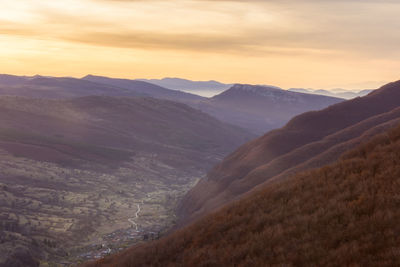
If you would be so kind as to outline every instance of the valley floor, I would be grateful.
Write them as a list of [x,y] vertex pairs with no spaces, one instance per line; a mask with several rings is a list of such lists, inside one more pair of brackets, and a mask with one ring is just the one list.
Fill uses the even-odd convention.
[[[189,173],[176,170],[157,161],[150,155],[137,155],[123,165],[106,171],[99,166],[88,166],[74,169],[47,162],[42,162],[14,156],[1,149],[0,154],[0,235],[0,251],[5,259],[25,258],[28,260],[39,255],[43,260],[40,265],[45,266],[55,263],[66,266],[93,259],[97,259],[106,255],[111,254],[140,241],[157,238],[163,231],[174,224],[175,217],[174,212],[177,201],[192,187],[203,174],[199,171]],[[24,255],[17,255],[16,247],[23,251]]]

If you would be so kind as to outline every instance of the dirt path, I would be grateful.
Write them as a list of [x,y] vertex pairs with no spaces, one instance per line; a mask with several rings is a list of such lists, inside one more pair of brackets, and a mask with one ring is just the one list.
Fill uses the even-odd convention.
[[138,226],[136,222],[133,220],[136,219],[139,217],[139,212],[140,214],[141,209],[139,204],[137,204],[137,210],[135,214],[135,218],[129,218],[128,221],[134,226],[136,230],[138,230]]

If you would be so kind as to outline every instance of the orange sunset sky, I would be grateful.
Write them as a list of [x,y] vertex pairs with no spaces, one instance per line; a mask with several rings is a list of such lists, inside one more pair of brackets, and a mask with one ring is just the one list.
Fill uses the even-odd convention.
[[346,0],[246,1],[210,0],[174,0],[170,1],[136,0],[0,0],[0,73],[23,75],[43,75],[80,77],[90,73],[115,77],[141,78],[179,77],[197,80],[218,80],[224,82],[236,82],[258,84],[269,84],[284,87],[302,87],[325,88],[341,87],[351,89],[375,88],[383,83],[399,79],[400,61],[400,1]]

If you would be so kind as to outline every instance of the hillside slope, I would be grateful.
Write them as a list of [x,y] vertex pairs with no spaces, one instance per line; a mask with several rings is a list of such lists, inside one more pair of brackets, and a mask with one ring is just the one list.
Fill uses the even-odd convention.
[[393,110],[400,107],[400,82],[395,82],[387,85],[367,96],[336,104],[320,111],[308,112],[294,118],[283,128],[269,132],[263,136],[244,145],[238,149],[210,171],[207,178],[200,181],[187,195],[182,203],[180,210],[183,220],[190,220],[208,212],[213,209],[238,197],[266,181],[275,177],[281,177],[288,173],[312,167],[316,167],[332,162],[345,150],[353,147],[359,143],[356,139],[366,135],[382,131],[393,125],[399,117],[399,112]]
[[4,74],[0,74],[0,85],[3,86],[11,86],[20,84],[26,82],[29,78],[30,77],[23,76],[19,76]]
[[47,77],[38,75],[31,77],[7,75],[0,75],[0,95],[9,95],[42,98],[69,98],[95,95],[100,96],[126,96],[131,97],[140,96],[171,100],[180,102],[189,101],[197,101],[202,100],[205,98],[195,95],[165,88],[147,82],[141,81],[121,79],[115,79],[98,76],[88,75],[81,79],[66,77]]
[[217,212],[203,218],[189,226],[157,241],[132,248],[119,254],[85,266],[112,266],[264,266],[268,265],[277,266],[397,266],[400,260],[398,237],[400,233],[400,213],[398,208],[400,196],[400,127],[397,128],[377,136],[370,141],[345,154],[337,162],[322,168],[298,174],[284,181],[271,182],[260,191],[228,206]]
[[37,75],[32,77],[6,75],[0,78],[0,95],[19,96],[39,98],[48,98],[53,99],[68,98],[88,96],[92,95],[113,96],[142,96],[145,94],[141,94],[127,90],[127,89],[78,79],[66,77],[46,77]]
[[205,166],[217,160],[200,154],[205,152],[221,156],[239,144],[249,139],[252,135],[241,129],[222,123],[208,115],[182,104],[169,101],[149,98],[118,98],[103,96],[86,96],[88,97],[60,100],[34,99],[19,97],[0,97],[0,106],[2,110],[0,117],[1,124],[0,128],[54,138],[99,146],[138,151],[148,150],[168,154],[175,150],[182,154],[188,153],[198,155],[195,166]]
[[101,76],[87,75],[81,79],[84,80],[94,82],[127,89],[138,94],[142,94],[143,95],[160,99],[166,99],[181,102],[190,102],[203,100],[204,98],[200,96],[188,93],[183,92],[176,90],[168,89],[152,83],[138,80],[134,80],[114,78],[110,78]]
[[[79,261],[93,259],[104,252],[103,245],[115,252],[121,247],[141,240],[149,232],[157,232],[169,227],[175,219],[176,202],[213,165],[240,144],[253,137],[243,130],[223,123],[199,111],[179,103],[149,98],[140,98],[96,96],[68,99],[42,99],[8,96],[1,96],[0,104],[0,266],[37,266],[38,259],[54,263],[66,263],[73,264]],[[135,214],[140,206],[141,216],[137,219]]]

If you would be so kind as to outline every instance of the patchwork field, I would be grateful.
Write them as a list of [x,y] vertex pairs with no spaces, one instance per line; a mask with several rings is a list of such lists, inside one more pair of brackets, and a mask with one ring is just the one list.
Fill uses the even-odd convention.
[[[0,149],[0,218],[2,230],[0,250],[3,255],[12,252],[15,242],[29,254],[33,249],[42,250],[49,262],[70,263],[98,256],[96,253],[88,255],[97,247],[107,243],[107,247],[113,246],[114,250],[142,239],[149,232],[157,231],[157,235],[174,222],[174,209],[177,201],[203,174],[198,171],[198,176],[178,171],[145,155],[137,155],[121,166],[107,173],[86,169],[70,169],[53,163],[36,161],[14,156]],[[107,241],[106,235],[120,230],[119,237]],[[124,239],[132,229],[136,233],[132,239]],[[140,213],[135,217],[138,205],[140,206]],[[132,227],[131,218],[138,227]],[[93,170],[97,166],[91,166]]]

